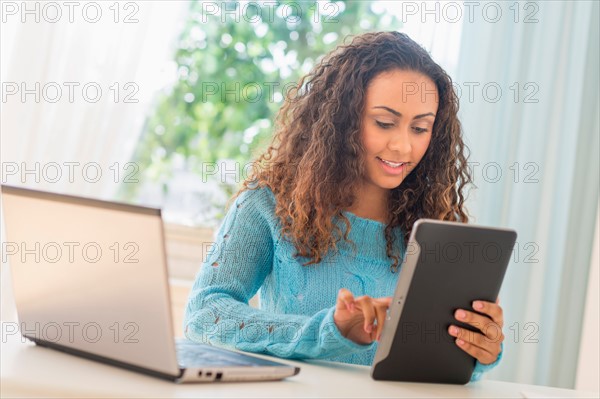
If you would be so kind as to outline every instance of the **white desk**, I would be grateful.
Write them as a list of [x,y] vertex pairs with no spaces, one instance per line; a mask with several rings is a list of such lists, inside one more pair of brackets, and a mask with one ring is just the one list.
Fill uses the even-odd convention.
[[483,380],[465,386],[374,381],[369,376],[369,367],[319,361],[282,361],[300,366],[300,374],[282,381],[241,383],[176,384],[115,367],[65,354],[22,341],[20,336],[11,335],[0,346],[1,368],[0,392],[2,397],[171,397],[290,397],[342,397],[346,398],[367,397],[502,397],[524,398],[522,392],[533,395],[527,397],[598,397],[598,393],[584,392],[538,386]]

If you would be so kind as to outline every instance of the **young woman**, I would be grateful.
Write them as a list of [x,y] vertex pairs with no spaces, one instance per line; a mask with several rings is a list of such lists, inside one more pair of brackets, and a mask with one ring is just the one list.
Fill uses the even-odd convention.
[[[184,324],[185,336],[191,340],[288,358],[314,358],[366,365],[371,365],[412,226],[419,217],[468,222],[462,190],[470,181],[458,117],[458,101],[449,76],[431,58],[426,51],[404,34],[396,32],[365,33],[327,55],[288,97],[279,114],[276,134],[272,143],[235,197],[217,234],[217,240],[199,272],[188,301]],[[482,316],[469,309],[459,309],[454,317],[482,329],[488,336],[452,326],[447,331],[464,351],[478,360],[472,381],[499,362],[502,352],[502,309],[497,302],[474,301],[473,308],[489,317]],[[260,290],[260,310],[249,306],[248,301]]]

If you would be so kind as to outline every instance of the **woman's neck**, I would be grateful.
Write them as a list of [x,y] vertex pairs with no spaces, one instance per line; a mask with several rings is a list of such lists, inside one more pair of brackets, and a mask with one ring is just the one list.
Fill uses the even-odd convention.
[[387,208],[388,196],[388,191],[380,188],[368,185],[364,185],[359,191],[352,206],[346,210],[359,217],[378,221],[384,223],[388,223],[388,212]]

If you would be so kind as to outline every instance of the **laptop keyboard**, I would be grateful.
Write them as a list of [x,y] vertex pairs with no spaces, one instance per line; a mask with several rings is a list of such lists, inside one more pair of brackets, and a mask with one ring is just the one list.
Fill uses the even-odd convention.
[[176,342],[177,354],[177,358],[180,366],[185,367],[225,366],[232,367],[257,366],[257,364],[247,361],[245,357],[241,355],[216,348],[206,344],[199,344],[183,342]]

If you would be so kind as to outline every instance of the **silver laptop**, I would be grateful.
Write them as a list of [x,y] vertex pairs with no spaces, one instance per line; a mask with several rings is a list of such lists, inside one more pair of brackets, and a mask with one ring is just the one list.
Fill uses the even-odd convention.
[[300,368],[186,340],[174,340],[161,210],[31,190],[2,185],[1,192],[6,236],[2,243],[2,250],[10,264],[21,335],[40,345],[178,382],[246,381],[277,380],[296,375]]

